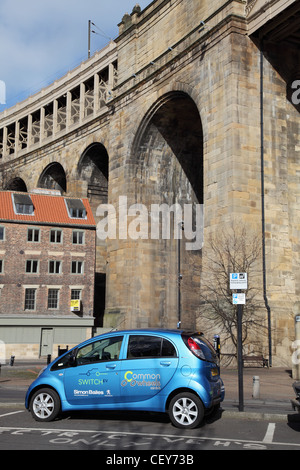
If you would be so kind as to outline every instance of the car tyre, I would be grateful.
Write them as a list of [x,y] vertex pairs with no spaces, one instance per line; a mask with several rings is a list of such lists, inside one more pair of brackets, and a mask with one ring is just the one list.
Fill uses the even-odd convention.
[[170,403],[169,410],[169,416],[171,421],[175,426],[179,428],[190,429],[196,428],[202,421],[204,417],[204,409],[203,405],[201,401],[195,394],[187,392],[183,392],[173,397]]
[[213,406],[207,410],[205,412],[205,416],[210,418],[215,417],[218,413],[221,407],[221,406],[220,402],[219,404]]
[[59,413],[61,408],[60,401],[58,394],[53,390],[48,388],[44,388],[39,390],[35,392],[31,399],[30,406],[30,410],[33,417],[36,421],[46,422],[53,421],[57,417]]

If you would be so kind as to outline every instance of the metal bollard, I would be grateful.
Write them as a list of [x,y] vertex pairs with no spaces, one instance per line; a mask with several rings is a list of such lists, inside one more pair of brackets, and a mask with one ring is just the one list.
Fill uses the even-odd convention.
[[256,399],[258,399],[260,396],[260,381],[259,376],[253,376],[253,392],[252,397]]
[[14,364],[15,356],[11,356],[10,361],[10,366],[13,366]]
[[48,354],[47,357],[47,364],[48,366],[51,362],[51,354]]

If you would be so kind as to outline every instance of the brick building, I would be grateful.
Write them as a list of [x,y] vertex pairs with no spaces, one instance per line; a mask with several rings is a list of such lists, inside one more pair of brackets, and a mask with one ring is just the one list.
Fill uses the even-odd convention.
[[88,200],[76,198],[62,197],[58,191],[37,190],[31,193],[4,191],[0,192],[0,323],[1,339],[6,345],[6,355],[27,355],[37,357],[55,353],[58,345],[62,347],[84,339],[91,334],[91,329],[94,325],[94,298],[96,226]]

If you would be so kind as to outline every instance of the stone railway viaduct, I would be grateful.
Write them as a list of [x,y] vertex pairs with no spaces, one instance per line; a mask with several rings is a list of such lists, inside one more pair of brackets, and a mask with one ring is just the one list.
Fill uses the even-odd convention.
[[[260,292],[266,303],[262,314],[269,323],[274,364],[289,364],[295,333],[294,320],[300,309],[300,271],[299,267],[300,223],[299,211],[300,191],[299,177],[300,173],[299,107],[295,87],[299,79],[300,5],[298,0],[155,0],[142,11],[137,5],[130,14],[125,14],[119,26],[119,36],[102,50],[40,92],[0,114],[0,188],[29,192],[36,187],[58,189],[67,196],[89,197],[97,222],[97,206],[108,203],[117,209],[115,223],[119,224],[118,213],[136,203],[149,207],[153,204],[204,204],[204,241],[202,249],[189,251],[174,236],[169,239],[153,239],[141,231],[138,239],[123,234],[115,239],[98,240],[96,270],[97,292],[95,311],[99,324],[109,327],[145,327],[149,326],[176,327],[178,320],[186,327],[204,328],[199,301],[201,272],[208,263],[206,242],[211,233],[220,233],[233,222],[245,224],[262,237],[264,257],[261,263]],[[266,336],[260,347],[268,355],[268,340]],[[178,253],[182,258],[179,277]]]

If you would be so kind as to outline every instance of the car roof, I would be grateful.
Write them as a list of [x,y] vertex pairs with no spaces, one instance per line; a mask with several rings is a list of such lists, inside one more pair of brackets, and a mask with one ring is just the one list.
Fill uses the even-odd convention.
[[159,328],[154,328],[132,329],[128,329],[120,330],[116,329],[103,333],[100,335],[93,337],[95,338],[101,336],[113,334],[140,334],[138,335],[147,334],[164,334],[175,335],[190,334],[188,335],[197,334],[202,334],[201,332],[191,331],[192,330],[176,329],[169,329],[163,328],[157,327]]
[[91,342],[103,337],[116,336],[119,334],[123,335],[130,334],[140,334],[138,335],[147,334],[157,334],[173,336],[175,337],[179,335],[185,334],[190,336],[195,334],[202,335],[203,333],[195,331],[180,329],[167,329],[158,327],[158,328],[131,329],[118,330],[116,329],[108,331],[85,340],[81,343],[69,350],[71,351],[76,349],[80,346],[81,347]]

